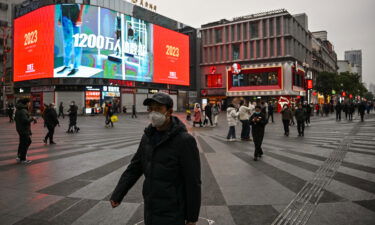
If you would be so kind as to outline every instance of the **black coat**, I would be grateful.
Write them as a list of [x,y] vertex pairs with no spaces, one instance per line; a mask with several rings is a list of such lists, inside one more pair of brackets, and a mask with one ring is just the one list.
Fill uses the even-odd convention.
[[116,202],[121,202],[132,186],[136,183],[140,176],[144,175],[145,179],[142,192],[144,200],[144,219],[146,225],[181,225],[185,224],[185,220],[195,223],[198,219],[201,201],[201,187],[200,164],[199,152],[194,137],[188,133],[184,124],[176,117],[172,117],[172,126],[160,139],[156,145],[155,141],[156,129],[150,125],[145,131],[138,149],[130,164],[122,175],[110,199]]
[[31,123],[33,120],[33,118],[31,118],[28,112],[27,106],[23,104],[17,104],[16,108],[17,108],[15,115],[16,128],[17,132],[21,135],[31,135]]
[[57,116],[56,110],[54,108],[50,108],[50,107],[46,109],[44,118],[45,120],[46,125],[48,126],[52,126],[54,127],[59,124],[59,122]]
[[360,114],[364,114],[366,109],[366,105],[362,103],[361,102],[358,106],[358,110]]
[[[253,113],[251,117],[249,119],[251,127],[252,125],[252,130],[253,136],[259,135],[263,135],[265,130],[265,125],[267,124],[267,120],[265,116],[265,114],[261,113],[259,114]],[[259,122],[255,122],[252,120],[256,118],[260,118],[260,120]]]
[[74,105],[71,105],[69,111],[68,109],[69,115],[69,120],[71,121],[69,121],[71,126],[76,125],[78,112],[78,106]]

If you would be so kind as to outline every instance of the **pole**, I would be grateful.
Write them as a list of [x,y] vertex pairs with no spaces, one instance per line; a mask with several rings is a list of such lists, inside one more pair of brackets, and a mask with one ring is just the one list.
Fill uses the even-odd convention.
[[1,79],[2,91],[3,108],[3,112],[5,115],[6,103],[5,89],[5,85],[6,67],[6,59],[7,59],[6,55],[8,51],[7,50],[7,31],[8,27],[7,26],[3,26],[2,28],[3,34],[3,74]]

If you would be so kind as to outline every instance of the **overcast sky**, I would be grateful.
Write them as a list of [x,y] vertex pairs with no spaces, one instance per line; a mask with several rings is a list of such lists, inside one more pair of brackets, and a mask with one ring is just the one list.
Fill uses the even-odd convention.
[[292,14],[305,13],[308,15],[309,27],[309,31],[328,30],[328,39],[333,43],[339,59],[344,59],[344,51],[354,49],[362,49],[363,69],[363,79],[367,84],[371,82],[375,84],[375,8],[375,0],[264,0],[260,1],[250,0],[188,0],[184,1],[160,0],[149,0],[149,2],[157,5],[157,13],[171,18],[183,23],[197,28],[206,23],[216,21],[225,18],[225,19],[277,9],[284,8]]

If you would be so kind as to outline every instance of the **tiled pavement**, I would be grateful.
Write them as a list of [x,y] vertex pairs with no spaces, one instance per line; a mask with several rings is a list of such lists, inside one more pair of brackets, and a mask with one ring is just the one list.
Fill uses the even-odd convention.
[[[193,128],[189,125],[189,131],[196,137],[201,153],[202,175],[202,204],[200,225],[214,221],[213,225],[253,225],[272,224],[303,188],[307,181],[311,181],[318,169],[345,140],[350,144],[333,178],[324,188],[324,192],[316,207],[312,207],[311,216],[307,224],[311,225],[354,224],[375,224],[375,114],[366,115],[366,123],[360,123],[357,118],[352,122],[336,122],[333,117],[312,117],[312,125],[306,128],[305,137],[297,137],[296,127],[291,127],[291,137],[284,137],[279,116],[275,117],[275,122],[267,125],[263,147],[265,154],[261,161],[254,162],[252,158],[254,147],[252,142],[226,142],[225,138],[227,130],[224,113],[222,114],[217,128]],[[137,148],[144,128],[147,124],[147,117],[141,115],[137,120],[122,116],[113,129],[104,127],[103,117],[79,117],[78,121],[82,131],[78,134],[66,134],[67,118],[62,120],[62,126],[56,129],[55,139],[58,144],[54,146],[43,145],[42,138],[46,131],[40,123],[33,125],[33,142],[29,151],[29,158],[34,162],[30,165],[21,165],[14,163],[18,140],[14,124],[9,124],[5,118],[0,118],[0,224],[32,225],[57,224],[115,224],[134,225],[142,220],[143,207],[141,193],[141,179],[132,189],[118,208],[112,210],[107,199]],[[297,220],[284,220],[282,224],[303,224]],[[237,136],[240,132],[240,126],[237,126]]]

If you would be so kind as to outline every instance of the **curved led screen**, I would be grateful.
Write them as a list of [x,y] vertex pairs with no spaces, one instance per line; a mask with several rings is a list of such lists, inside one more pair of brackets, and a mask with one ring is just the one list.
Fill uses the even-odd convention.
[[185,85],[189,85],[189,40],[188,36],[112,10],[95,6],[75,4],[64,4],[43,7],[16,19],[14,31],[14,82],[19,81],[43,78],[101,78]]

